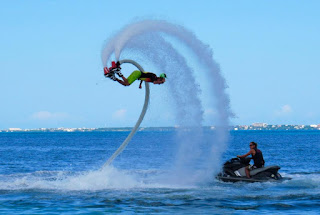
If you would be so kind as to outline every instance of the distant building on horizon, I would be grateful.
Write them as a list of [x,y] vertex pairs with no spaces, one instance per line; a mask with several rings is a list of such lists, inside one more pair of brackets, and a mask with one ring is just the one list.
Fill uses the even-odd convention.
[[252,126],[255,127],[266,127],[269,125],[266,123],[253,123]]
[[22,129],[20,128],[10,128],[7,130],[12,131],[22,131]]

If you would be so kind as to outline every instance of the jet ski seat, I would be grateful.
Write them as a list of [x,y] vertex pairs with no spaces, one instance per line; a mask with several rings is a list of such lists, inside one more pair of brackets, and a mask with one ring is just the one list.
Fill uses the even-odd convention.
[[264,167],[251,170],[250,173],[251,176],[255,175],[261,172],[269,169],[273,169],[277,171],[281,168],[280,167],[275,165],[271,166],[268,166]]

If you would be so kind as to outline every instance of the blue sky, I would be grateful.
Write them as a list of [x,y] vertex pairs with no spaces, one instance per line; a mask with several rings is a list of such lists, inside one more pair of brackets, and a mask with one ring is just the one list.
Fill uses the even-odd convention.
[[[104,127],[133,126],[140,112],[142,106],[144,91],[138,89],[138,84],[126,88],[104,79],[102,75],[101,51],[106,40],[122,27],[138,19],[158,18],[182,25],[191,30],[204,42],[212,47],[215,59],[220,65],[229,87],[227,91],[231,99],[231,108],[236,115],[231,124],[250,124],[254,122],[265,122],[269,124],[320,124],[320,102],[318,98],[320,74],[320,28],[319,1],[196,1],[139,1],[0,1],[0,69],[1,73],[0,84],[1,96],[0,129],[14,127],[27,128],[50,127]],[[175,125],[167,96],[158,96],[163,92],[168,93],[164,86],[152,86],[153,94],[149,111],[142,126]]]

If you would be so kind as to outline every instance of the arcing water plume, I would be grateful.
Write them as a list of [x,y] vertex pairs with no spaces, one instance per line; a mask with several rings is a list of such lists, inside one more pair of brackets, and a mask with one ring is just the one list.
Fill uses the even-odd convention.
[[[165,71],[170,79],[164,84],[169,86],[175,108],[177,122],[182,126],[178,135],[179,150],[176,161],[175,172],[182,178],[190,177],[191,173],[195,176],[195,170],[199,170],[201,177],[203,178],[204,173],[208,173],[208,177],[212,177],[214,167],[219,159],[225,147],[227,132],[227,127],[231,114],[229,106],[229,98],[225,91],[226,87],[225,81],[220,72],[219,66],[213,59],[210,47],[201,42],[193,33],[181,26],[164,21],[154,20],[147,20],[134,23],[123,28],[119,33],[109,40],[102,53],[102,60],[105,67],[110,61],[111,55],[115,53],[115,57],[118,61],[122,53],[129,51],[133,55],[133,59],[137,55],[141,55],[151,63],[155,65],[159,73]],[[203,149],[204,140],[202,134],[202,130],[203,108],[199,96],[200,90],[195,81],[197,76],[186,60],[188,57],[180,53],[167,38],[173,38],[180,43],[191,50],[192,54],[197,57],[198,64],[202,66],[207,72],[206,76],[211,88],[213,99],[217,99],[217,104],[215,108],[218,113],[218,127],[217,134],[214,139],[210,140],[211,149]],[[205,153],[209,150],[211,153]]]
[[152,63],[158,72],[165,72],[171,75],[168,81],[164,84],[168,86],[172,96],[172,101],[175,106],[174,110],[178,120],[178,124],[188,126],[201,127],[203,112],[200,98],[199,97],[200,91],[199,86],[195,83],[193,73],[194,73],[191,67],[189,67],[184,57],[168,42],[161,36],[153,33],[150,33],[135,37],[125,48],[133,53],[141,55],[145,59]]

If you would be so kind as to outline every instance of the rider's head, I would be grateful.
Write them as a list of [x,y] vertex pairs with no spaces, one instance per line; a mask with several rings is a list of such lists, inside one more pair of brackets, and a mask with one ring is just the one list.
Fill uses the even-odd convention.
[[157,79],[152,83],[157,84],[163,84],[165,81],[166,77],[167,77],[165,73],[161,73],[163,74],[160,74],[159,78],[158,76]]
[[257,146],[258,144],[254,142],[250,142],[250,146],[249,144],[250,148],[257,148]]
[[161,73],[159,77],[161,78],[165,78],[163,79],[167,78],[167,75],[165,73]]

